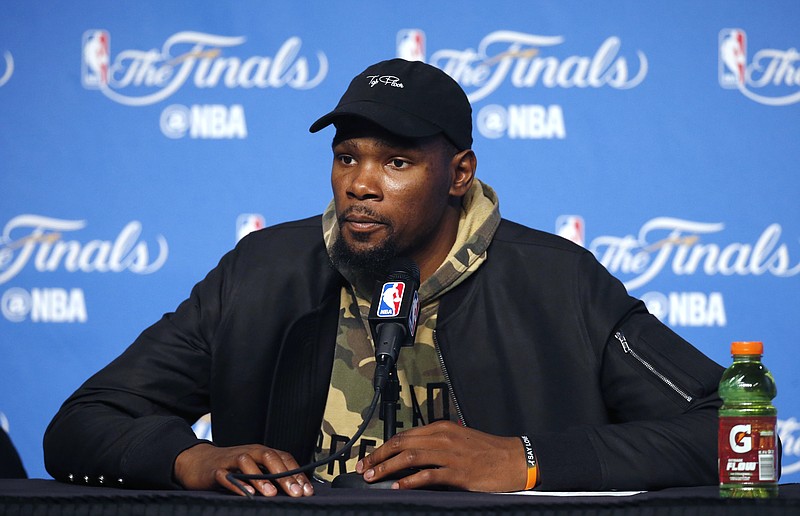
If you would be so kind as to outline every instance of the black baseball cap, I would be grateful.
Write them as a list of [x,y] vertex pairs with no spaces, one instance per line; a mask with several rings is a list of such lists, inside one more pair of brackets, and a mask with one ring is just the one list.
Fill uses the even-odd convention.
[[372,121],[390,132],[402,137],[419,138],[442,133],[461,151],[472,147],[472,121],[471,106],[466,95],[458,83],[439,68],[419,61],[407,61],[399,58],[380,62],[369,67],[355,77],[333,111],[323,116],[311,125],[310,132],[314,133],[335,122],[337,118],[345,116],[356,116]]

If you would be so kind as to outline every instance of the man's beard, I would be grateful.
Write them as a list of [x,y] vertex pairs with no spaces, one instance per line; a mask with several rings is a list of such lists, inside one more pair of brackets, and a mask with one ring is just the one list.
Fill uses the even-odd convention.
[[[357,250],[349,245],[340,231],[330,250],[331,259],[335,267],[341,271],[348,271],[357,283],[371,290],[373,283],[377,281],[383,281],[389,272],[392,260],[396,257],[398,252],[396,240],[391,232],[382,242],[363,250]],[[354,214],[366,215],[373,220],[391,227],[390,222],[368,207],[361,205],[356,205],[350,207],[337,215],[339,229],[345,226],[348,217]],[[357,240],[371,238],[357,233],[351,236]]]
[[391,262],[397,256],[397,247],[394,239],[389,237],[378,245],[360,252],[352,249],[340,234],[331,247],[331,259],[335,267],[340,270],[347,270],[358,277],[359,282],[364,282],[364,286],[371,288],[374,281],[382,281],[390,271]]

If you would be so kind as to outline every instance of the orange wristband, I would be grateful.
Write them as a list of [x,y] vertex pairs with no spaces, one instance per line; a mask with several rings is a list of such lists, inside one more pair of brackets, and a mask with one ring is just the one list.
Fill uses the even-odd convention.
[[527,470],[527,480],[525,490],[529,490],[535,487],[538,481],[538,468],[530,439],[526,435],[522,435],[520,438],[523,444],[525,451]]

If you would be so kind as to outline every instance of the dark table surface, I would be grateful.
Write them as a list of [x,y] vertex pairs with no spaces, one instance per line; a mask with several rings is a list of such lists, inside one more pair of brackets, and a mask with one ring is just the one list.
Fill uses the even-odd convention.
[[419,490],[405,491],[354,489],[334,489],[326,485],[317,485],[314,496],[295,499],[282,495],[272,498],[259,497],[248,499],[225,492],[136,490],[64,484],[52,480],[31,479],[27,480],[0,480],[0,515],[46,515],[93,516],[138,514],[148,516],[201,514],[205,516],[223,516],[259,514],[340,514],[344,516],[363,514],[497,514],[590,515],[621,514],[671,515],[744,514],[751,516],[779,514],[800,514],[800,484],[781,484],[778,498],[764,500],[720,498],[716,487],[675,488],[626,496],[542,496]]

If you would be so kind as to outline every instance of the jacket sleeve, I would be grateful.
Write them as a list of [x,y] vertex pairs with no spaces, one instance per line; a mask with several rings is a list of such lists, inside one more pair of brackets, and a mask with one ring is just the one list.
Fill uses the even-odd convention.
[[713,484],[717,483],[717,410],[721,404],[717,389],[723,369],[647,312],[642,302],[629,297],[622,284],[614,278],[587,253],[581,261],[577,292],[587,338],[596,355],[599,383],[609,420],[608,424],[572,428],[557,434],[542,434],[532,437],[541,468],[541,487],[546,490],[605,489],[649,490],[667,487]]
[[143,332],[123,354],[83,384],[62,406],[45,432],[44,441],[45,467],[56,480],[122,487],[178,488],[172,477],[174,459],[182,451],[198,443],[190,425],[209,410],[210,343],[221,316],[221,302],[226,288],[225,271],[233,259],[233,251],[192,290],[190,297],[171,313]]

